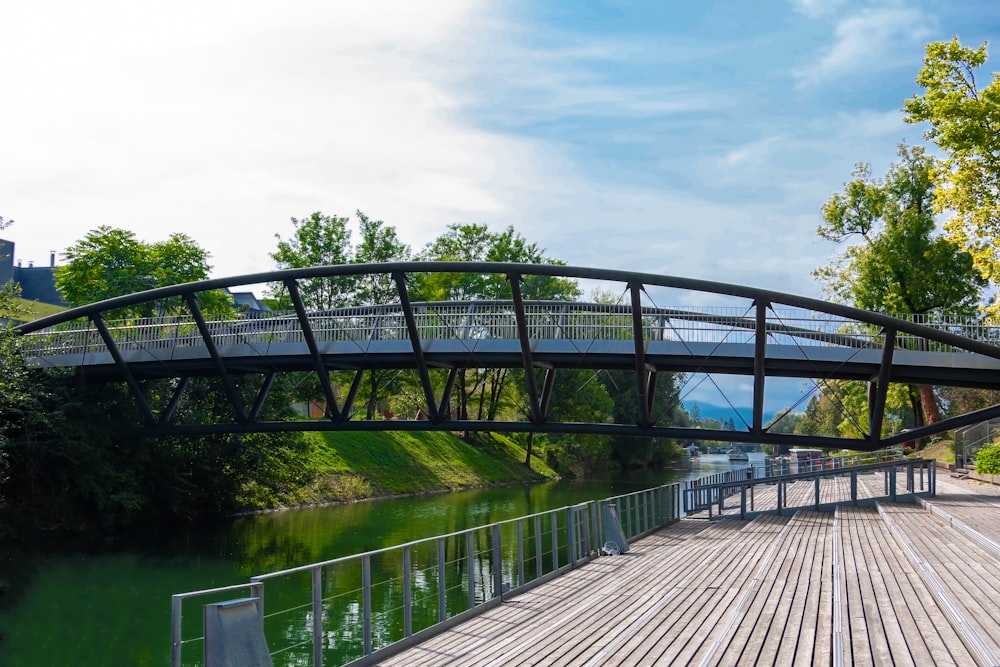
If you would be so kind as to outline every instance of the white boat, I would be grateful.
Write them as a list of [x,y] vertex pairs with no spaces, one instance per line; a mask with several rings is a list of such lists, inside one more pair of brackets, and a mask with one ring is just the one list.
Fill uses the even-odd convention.
[[734,448],[728,450],[727,455],[729,461],[749,461],[749,455],[745,451]]

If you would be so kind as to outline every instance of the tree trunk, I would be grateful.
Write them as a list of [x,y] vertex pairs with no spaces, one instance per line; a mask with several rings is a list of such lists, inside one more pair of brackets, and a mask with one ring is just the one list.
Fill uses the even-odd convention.
[[530,461],[532,453],[533,440],[534,432],[530,430],[527,435],[526,454],[524,465],[530,469],[531,465]]
[[931,424],[939,422],[943,419],[935,397],[933,386],[929,385],[919,385],[921,404],[926,424]]

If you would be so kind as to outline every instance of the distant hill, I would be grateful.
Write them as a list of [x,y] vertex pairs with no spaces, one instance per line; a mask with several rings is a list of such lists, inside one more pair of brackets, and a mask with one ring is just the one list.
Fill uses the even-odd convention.
[[[727,405],[721,406],[699,401],[686,401],[682,404],[689,414],[694,414],[696,407],[701,419],[712,419],[722,422],[732,419],[736,424],[738,430],[746,427],[738,415],[742,415],[743,420],[748,424],[752,424],[752,407],[735,406],[735,409]],[[764,411],[763,416],[764,425],[773,420],[778,412],[772,411]]]

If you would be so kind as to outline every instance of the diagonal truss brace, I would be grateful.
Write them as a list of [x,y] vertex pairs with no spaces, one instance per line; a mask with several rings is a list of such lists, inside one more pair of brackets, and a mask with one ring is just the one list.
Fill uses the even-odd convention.
[[755,322],[753,376],[752,413],[752,424],[751,429],[753,434],[759,436],[764,433],[763,424],[764,398],[766,371],[766,346],[768,329],[767,324],[767,310],[771,304],[761,298],[754,301],[755,310]]
[[185,393],[190,384],[191,380],[191,376],[184,376],[180,381],[176,387],[166,408],[160,415],[160,426],[166,426],[171,423]]
[[882,424],[884,417],[889,383],[891,375],[892,361],[897,333],[895,329],[887,327],[884,331],[885,338],[880,365],[879,374],[875,381],[869,383],[869,430],[868,439],[874,445],[878,445],[881,440]]
[[195,321],[207,350],[214,364],[222,382],[225,392],[235,411],[237,423],[244,424],[249,422],[249,417],[243,405],[239,394],[214,341],[210,330],[198,304],[194,293],[190,292],[184,294],[184,298]]
[[107,326],[106,322],[100,313],[95,313],[91,318],[121,374],[135,399],[147,425],[151,427],[156,424],[157,420],[136,379],[129,366],[125,361]]
[[422,346],[418,329],[407,289],[405,273],[398,271],[393,271],[392,277],[396,285],[401,307],[414,355],[415,364],[420,378],[429,420],[433,423],[438,423],[442,418],[435,401],[428,368]]
[[508,273],[507,278],[511,288],[517,331],[521,350],[522,362],[525,374],[525,379],[529,400],[529,419],[534,424],[540,424],[546,421],[538,390],[528,330],[521,287],[522,275],[517,273]]
[[641,295],[643,285],[637,281],[628,281],[631,298],[632,324],[635,359],[637,390],[637,398],[639,410],[639,425],[641,429],[649,429],[652,425],[652,410],[656,381],[656,370],[647,368],[643,330]]
[[338,407],[330,380],[329,373],[325,366],[309,321],[296,280],[288,279],[283,282],[289,293],[290,298],[301,328],[302,333],[311,357],[326,400],[326,416],[334,421],[343,421],[342,414]]

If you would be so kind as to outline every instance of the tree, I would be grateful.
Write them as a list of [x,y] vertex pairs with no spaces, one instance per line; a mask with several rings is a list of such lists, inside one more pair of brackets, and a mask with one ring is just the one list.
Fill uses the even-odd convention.
[[[410,258],[410,248],[398,239],[395,228],[380,220],[374,220],[359,210],[356,212],[360,231],[360,241],[353,253],[353,263],[381,263],[403,261]],[[391,275],[372,273],[358,278],[354,300],[357,305],[394,303],[399,301],[398,289]],[[399,373],[394,370],[382,370],[372,369],[368,375],[366,419],[374,419],[381,392],[398,388]]]
[[[57,268],[55,274],[55,283],[63,298],[73,306],[80,306],[117,296],[140,292],[153,288],[204,280],[210,276],[209,253],[184,234],[172,234],[167,241],[149,244],[137,239],[132,231],[102,226],[90,232],[82,239],[65,251],[66,264]],[[132,308],[109,311],[108,317],[149,317],[182,308],[179,298],[174,300],[142,303]],[[198,295],[199,305],[207,312],[226,312],[232,308],[231,299],[221,291],[203,292]]]
[[[553,396],[549,411],[550,419],[560,422],[586,422],[599,423],[612,421],[613,402],[604,385],[595,378],[593,371],[585,370],[565,369],[557,372],[554,379]],[[606,464],[612,452],[610,438],[598,435],[562,434],[548,435],[546,457],[560,472],[573,476],[581,476]]]
[[[399,240],[395,228],[358,210],[357,215],[360,240],[356,247],[352,243],[351,218],[317,212],[304,219],[290,218],[295,230],[290,240],[283,240],[279,234],[277,249],[271,255],[280,269],[403,261],[410,258],[410,248]],[[299,281],[299,289],[304,307],[310,311],[320,311],[347,306],[388,304],[399,301],[398,288],[390,274],[372,274],[354,276],[319,277]],[[368,382],[362,389],[361,398],[365,399],[367,419],[374,418],[383,393],[399,374],[394,371],[373,370],[368,373]],[[270,289],[275,308],[289,308],[285,285],[275,285]],[[348,373],[339,377],[346,385],[352,381]]]
[[[926,315],[931,312],[967,316],[976,312],[984,281],[974,265],[972,255],[950,239],[937,235],[932,205],[935,190],[932,177],[935,161],[921,148],[901,144],[899,150],[900,162],[892,165],[883,179],[872,179],[868,164],[859,164],[843,192],[834,194],[822,209],[824,222],[816,231],[821,237],[839,243],[852,239],[860,239],[859,243],[848,246],[835,262],[814,272],[835,299],[863,309],[891,314]],[[941,419],[932,387],[923,385],[919,388],[922,423],[932,423]]]
[[[351,231],[348,227],[349,217],[328,216],[318,211],[303,219],[291,218],[295,231],[287,241],[277,234],[278,243],[275,251],[269,254],[279,269],[285,269],[343,265],[351,262],[352,253],[351,240]],[[308,310],[327,310],[351,304],[355,288],[355,279],[351,276],[337,276],[312,278],[300,282],[299,288],[303,303]],[[284,285],[276,285],[271,291],[278,295],[283,294]],[[287,305],[287,300],[279,297],[279,301]]]
[[[545,256],[544,251],[534,243],[530,243],[511,226],[498,233],[490,232],[486,225],[466,224],[451,224],[446,232],[425,247],[418,258],[428,261],[507,262],[533,264],[562,264],[563,262]],[[483,299],[488,300],[510,299],[512,294],[509,283],[504,276],[495,274],[449,273],[435,273],[416,277],[411,291],[422,299],[430,301]],[[521,292],[526,299],[576,299],[580,293],[578,285],[570,279],[546,276],[525,276]]]
[[[485,225],[467,224],[451,224],[445,233],[427,245],[420,254],[420,259],[427,261],[508,262],[538,264],[561,264],[558,260],[546,257],[543,249],[528,241],[510,226],[499,232],[491,232]],[[512,298],[511,286],[505,276],[495,274],[455,273],[435,272],[413,276],[410,291],[413,299],[427,301],[466,300],[500,300]],[[468,419],[469,404],[474,394],[479,394],[480,417],[496,415],[507,389],[510,377],[508,369],[480,369],[458,375],[456,390],[459,419]],[[572,300],[581,294],[578,285],[572,280],[547,276],[525,276],[521,286],[524,299]]]
[[[360,241],[354,250],[352,261],[356,263],[387,263],[409,260],[411,253],[409,246],[399,240],[395,228],[380,220],[373,220],[359,209],[356,213],[358,219]],[[370,274],[359,281],[355,298],[355,304],[382,304],[398,302],[399,298],[397,288],[390,275],[384,274]]]
[[[977,49],[962,47],[956,36],[949,42],[937,42],[927,45],[924,65],[916,80],[925,93],[905,101],[906,121],[912,123],[928,122],[930,126],[924,136],[946,152],[946,157],[935,169],[935,177],[940,185],[935,194],[934,202],[938,212],[949,211],[954,214],[945,224],[945,230],[953,240],[972,253],[977,267],[987,279],[996,282],[1000,276],[1000,141],[1000,78],[994,73],[989,84],[980,88],[974,72],[986,62],[988,46],[984,43]],[[1000,309],[1000,302],[994,302],[993,313]]]

